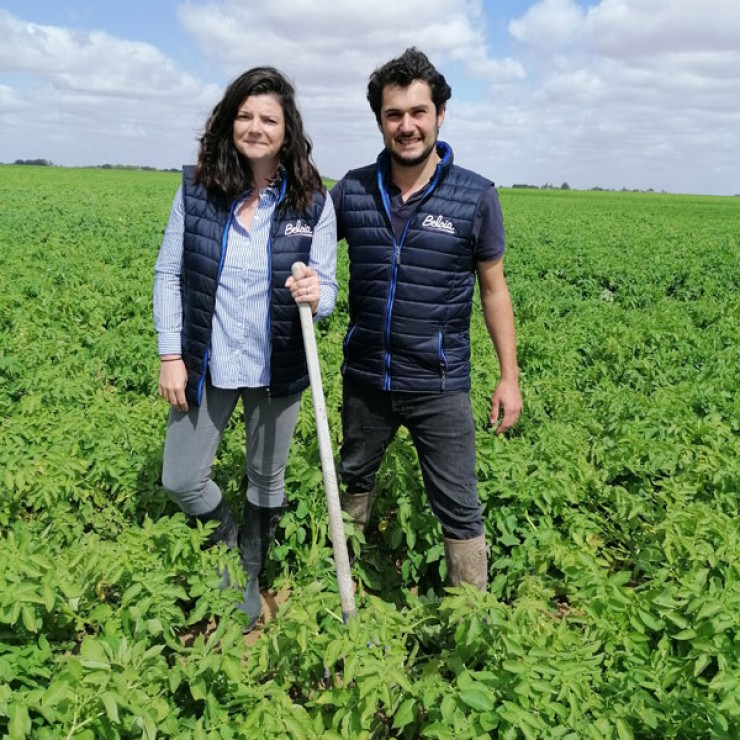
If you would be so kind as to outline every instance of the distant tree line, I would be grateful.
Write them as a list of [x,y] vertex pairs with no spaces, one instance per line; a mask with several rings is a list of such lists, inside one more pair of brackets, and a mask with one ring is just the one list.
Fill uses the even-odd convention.
[[91,168],[125,170],[150,171],[180,172],[181,168],[171,168],[161,169],[150,166],[127,165],[119,164],[111,164],[107,163],[105,164],[92,166]]
[[[570,186],[567,182],[563,182],[559,187],[550,183],[546,183],[541,186],[523,183],[516,183],[511,186],[513,188],[534,189],[553,190],[571,190]],[[629,189],[623,186],[619,192],[631,192],[638,193],[640,192],[651,193],[655,192],[653,188],[644,189]],[[598,191],[613,192],[613,189],[605,188],[598,186],[594,186],[589,189],[592,191]],[[662,189],[661,193],[666,193],[666,191]]]
[[46,166],[54,166],[53,162],[49,160],[43,159],[18,159],[12,164],[19,165],[23,165]]
[[[121,164],[111,164],[107,163],[100,165],[93,165],[85,168],[102,169],[116,169],[145,171],[181,172],[180,168],[159,169],[151,166],[125,165]],[[16,159],[12,164],[17,165],[48,166],[57,166],[52,161],[45,159]]]
[[522,183],[516,183],[512,185],[512,188],[539,189],[544,189],[546,190],[551,189],[570,190],[571,188],[567,182],[563,182],[559,188],[554,185],[550,183],[546,183],[541,186],[534,185]]

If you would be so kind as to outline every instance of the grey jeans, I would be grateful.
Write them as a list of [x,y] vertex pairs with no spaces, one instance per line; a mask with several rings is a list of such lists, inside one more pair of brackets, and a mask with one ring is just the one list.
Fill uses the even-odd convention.
[[211,468],[221,437],[240,397],[243,401],[246,445],[247,498],[254,506],[273,508],[283,505],[285,468],[292,438],[300,407],[301,393],[280,397],[269,396],[265,388],[222,389],[213,387],[208,379],[205,386],[201,405],[184,412],[170,409],[164,453],[162,480],[164,487],[184,512],[192,516],[206,514],[214,510],[222,498],[221,491],[211,478]]

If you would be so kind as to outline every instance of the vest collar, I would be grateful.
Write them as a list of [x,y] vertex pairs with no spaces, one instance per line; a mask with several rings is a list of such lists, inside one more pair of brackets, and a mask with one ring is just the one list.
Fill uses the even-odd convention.
[[[451,147],[445,142],[437,140],[436,147],[440,159],[429,182],[424,188],[424,200],[432,193],[446,177],[452,166],[454,157]],[[391,181],[390,176],[390,156],[385,148],[377,157],[376,179],[387,213],[390,214],[390,199],[388,185]]]
[[[446,176],[452,166],[454,158],[452,149],[445,141],[437,140],[436,146],[440,161],[437,165],[435,172],[432,176],[431,181],[435,182],[435,186]],[[377,163],[378,173],[382,179],[383,187],[386,191],[390,181],[390,156],[387,150],[383,149],[377,157]]]

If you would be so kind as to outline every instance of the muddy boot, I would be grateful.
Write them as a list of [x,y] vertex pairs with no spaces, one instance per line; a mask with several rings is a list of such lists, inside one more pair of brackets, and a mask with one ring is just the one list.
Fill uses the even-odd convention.
[[487,547],[484,533],[471,539],[463,540],[444,538],[444,545],[449,581],[453,587],[467,582],[481,590],[487,590]]
[[223,542],[229,550],[237,547],[238,541],[238,526],[228,503],[226,499],[222,497],[221,501],[212,511],[204,514],[193,517],[202,523],[210,521],[217,521],[217,527],[208,536],[204,542],[203,547],[207,549],[215,546]]
[[[347,513],[352,520],[355,526],[364,534],[369,520],[374,494],[374,490],[354,493],[344,492],[341,496],[341,507],[343,511]],[[350,567],[354,565],[356,561],[356,556],[353,550],[349,549],[348,556]]]
[[245,632],[251,631],[254,627],[261,614],[260,586],[259,581],[269,547],[274,539],[276,528],[287,506],[272,508],[257,507],[247,500],[245,504],[242,528],[239,534],[239,548],[242,567],[248,576],[243,602],[237,607],[251,619]]
[[374,491],[367,491],[363,492],[351,493],[344,492],[341,497],[341,509],[348,514],[358,529],[364,533],[369,519],[374,495]]

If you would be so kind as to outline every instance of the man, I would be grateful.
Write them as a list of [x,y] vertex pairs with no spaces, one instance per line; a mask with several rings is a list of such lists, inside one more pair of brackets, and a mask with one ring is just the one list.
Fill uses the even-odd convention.
[[407,426],[416,447],[429,504],[442,525],[449,580],[454,585],[464,582],[487,588],[487,552],[475,470],[475,431],[470,399],[470,356],[469,323],[477,273],[486,324],[500,363],[500,379],[493,393],[490,416],[498,434],[512,427],[521,410],[512,304],[503,273],[504,231],[497,193],[491,181],[453,164],[452,149],[438,138],[451,88],[422,52],[413,48],[375,70],[370,78],[367,95],[385,145],[375,164],[348,172],[332,190],[340,237],[348,241],[350,262],[349,327],[344,343],[343,433],[340,474],[346,490],[341,505],[361,530],[367,525],[374,493],[375,477],[385,451],[400,425]]

